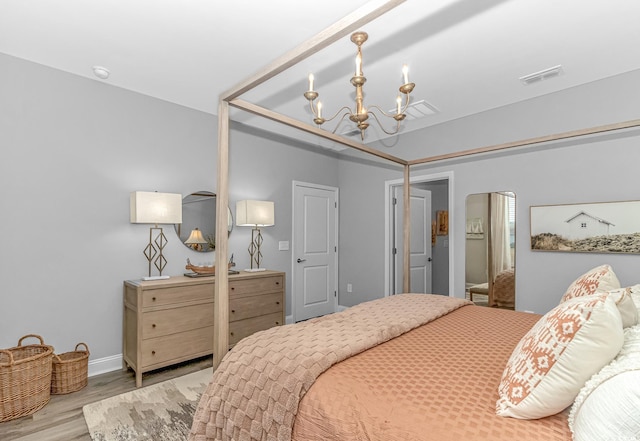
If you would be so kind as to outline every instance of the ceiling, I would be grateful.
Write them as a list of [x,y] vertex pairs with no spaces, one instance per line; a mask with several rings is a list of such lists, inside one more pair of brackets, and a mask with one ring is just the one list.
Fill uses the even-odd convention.
[[[405,121],[403,131],[415,130],[640,68],[640,57],[633,56],[640,38],[640,2],[627,0],[410,0],[361,28],[370,35],[363,47],[365,105],[378,105],[385,110],[393,109],[402,77],[401,65],[409,65],[409,79],[416,84],[412,101],[424,100],[437,110],[435,114]],[[318,2],[295,0],[185,0],[1,0],[0,5],[0,52],[215,115],[219,95],[351,12],[368,3],[383,4],[382,0],[325,0]],[[315,88],[319,93],[327,116],[346,104],[353,107],[354,88],[349,82],[354,70],[355,45],[346,37],[242,96],[246,100],[309,123],[312,118],[303,94],[308,88],[308,73],[315,74]],[[518,78],[556,66],[562,66],[562,75],[525,86]],[[234,110],[233,119],[259,125],[259,118]],[[387,137],[372,123],[364,143]],[[107,80],[96,78],[92,66],[104,66],[111,72]]]

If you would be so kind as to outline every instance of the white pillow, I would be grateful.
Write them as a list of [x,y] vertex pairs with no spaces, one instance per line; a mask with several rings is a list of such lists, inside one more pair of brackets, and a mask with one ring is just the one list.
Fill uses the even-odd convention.
[[638,323],[638,310],[631,296],[632,288],[628,287],[626,288],[621,288],[613,290],[607,292],[608,295],[612,296],[616,304],[621,315],[623,327],[626,328],[634,326]]
[[619,355],[609,364],[591,378],[581,390],[571,409],[568,422],[573,435],[574,441],[614,440],[619,441],[640,439],[640,325],[624,330],[624,343]]
[[629,287],[631,297],[635,305],[638,312],[638,316],[640,317],[640,284],[639,284]]
[[605,264],[592,269],[578,277],[569,287],[563,296],[561,302],[577,297],[620,288],[621,286],[617,278],[610,265]]
[[496,404],[496,413],[501,416],[525,419],[536,419],[555,414],[570,406],[582,387],[589,378],[612,360],[618,353],[623,343],[623,331],[620,314],[612,297],[604,293],[583,296],[565,301],[543,316],[520,341],[507,362],[498,390],[499,398]]

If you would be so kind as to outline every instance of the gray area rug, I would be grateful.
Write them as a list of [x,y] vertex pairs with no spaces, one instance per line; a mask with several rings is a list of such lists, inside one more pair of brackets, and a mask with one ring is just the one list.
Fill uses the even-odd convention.
[[213,375],[212,367],[204,370],[142,388],[84,406],[83,411],[92,440],[97,441],[159,441],[186,441],[198,402]]

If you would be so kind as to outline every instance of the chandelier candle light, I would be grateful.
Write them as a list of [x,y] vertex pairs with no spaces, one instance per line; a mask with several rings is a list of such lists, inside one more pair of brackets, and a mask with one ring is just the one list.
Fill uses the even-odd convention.
[[[404,96],[404,106],[401,94],[396,98],[396,113],[387,113],[375,104],[367,109],[364,105],[363,86],[366,81],[362,69],[362,45],[368,38],[367,33],[359,31],[351,34],[351,41],[357,45],[356,66],[355,74],[351,79],[351,83],[356,89],[356,106],[353,112],[350,107],[345,106],[340,109],[331,118],[323,118],[322,113],[323,107],[322,102],[313,103],[319,96],[318,92],[314,90],[314,74],[309,74],[309,90],[304,93],[304,97],[309,101],[310,108],[314,116],[313,122],[319,126],[340,116],[339,121],[332,133],[335,133],[342,120],[348,116],[351,121],[355,123],[360,131],[362,140],[364,140],[365,131],[369,126],[368,119],[371,114],[385,134],[393,135],[399,132],[401,122],[406,116],[404,112],[410,103],[410,94],[416,85],[408,81],[408,65],[402,67],[403,83],[399,88],[399,92]],[[386,130],[380,121],[374,109],[382,115],[396,120],[395,129]]]

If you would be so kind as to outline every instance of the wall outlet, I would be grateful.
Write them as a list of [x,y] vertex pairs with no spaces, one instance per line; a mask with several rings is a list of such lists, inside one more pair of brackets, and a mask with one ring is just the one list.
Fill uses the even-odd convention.
[[353,284],[349,283],[347,285],[347,291],[348,293],[352,293],[353,290],[352,285]]

